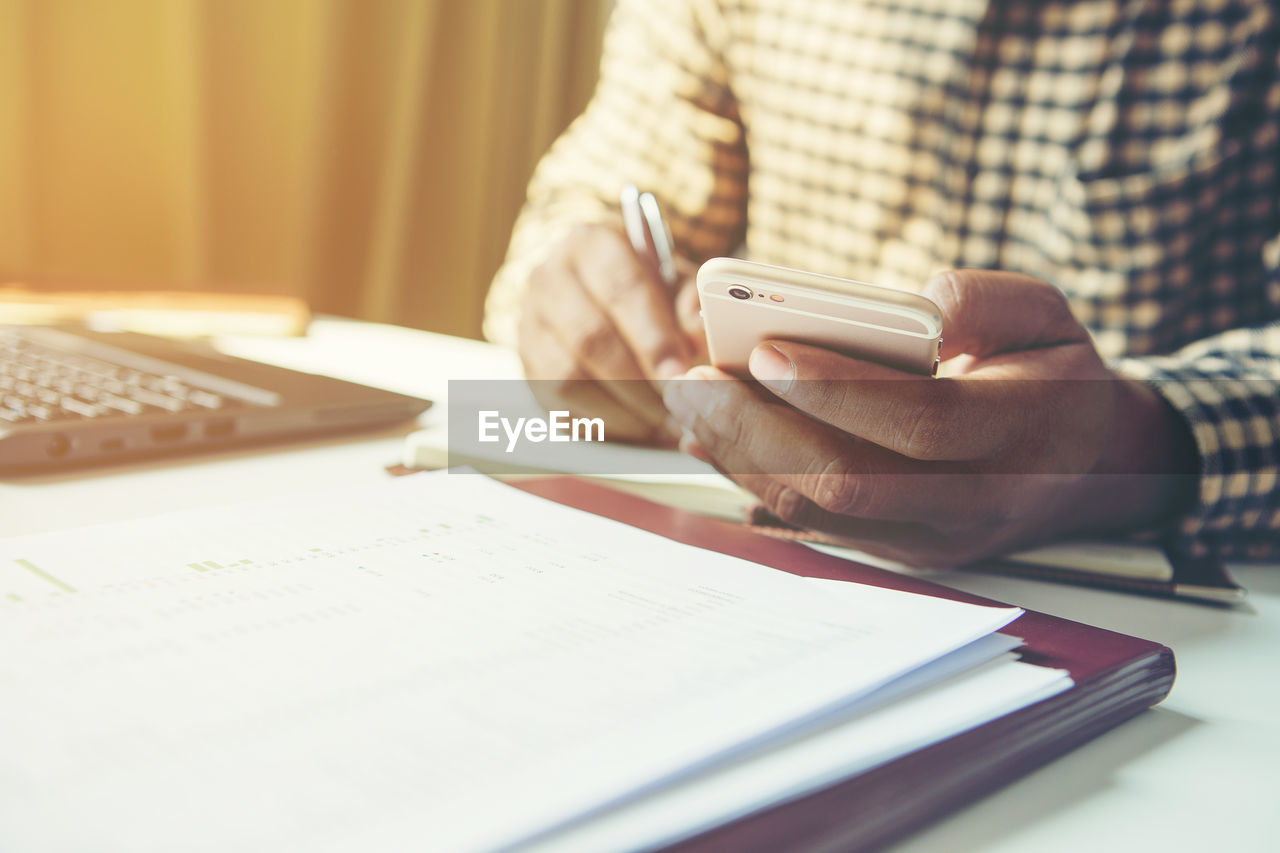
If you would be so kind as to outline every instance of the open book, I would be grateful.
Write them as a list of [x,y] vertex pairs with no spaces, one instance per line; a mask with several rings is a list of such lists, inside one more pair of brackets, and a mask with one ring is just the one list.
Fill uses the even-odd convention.
[[880,765],[1072,688],[1067,673],[1017,660],[1018,609],[967,604],[870,586],[800,577],[688,545],[526,494],[478,475],[442,473],[0,542],[0,848],[18,850],[480,850],[546,845],[561,849],[627,849],[668,843]]

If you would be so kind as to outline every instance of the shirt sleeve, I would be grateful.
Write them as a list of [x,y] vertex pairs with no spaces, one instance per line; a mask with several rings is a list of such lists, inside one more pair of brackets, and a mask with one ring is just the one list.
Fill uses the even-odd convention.
[[621,223],[617,195],[627,181],[654,193],[665,211],[678,252],[696,262],[731,251],[741,241],[744,227],[747,165],[742,126],[729,85],[724,53],[728,40],[723,20],[713,0],[618,0],[607,27],[598,86],[586,110],[560,137],[539,164],[529,186],[527,200],[517,220],[504,264],[497,272],[486,299],[485,335],[498,343],[514,344],[520,307],[530,274],[573,225],[592,222]]
[[[1280,490],[1276,481],[1280,465],[1280,319],[1235,329],[1197,341],[1170,355],[1123,359],[1116,366],[1121,373],[1150,382],[1188,423],[1200,456],[1199,505],[1176,525],[1177,547],[1196,556],[1214,555],[1226,559],[1274,559],[1280,555]],[[1280,240],[1277,236],[1264,249],[1271,289],[1280,289]]]

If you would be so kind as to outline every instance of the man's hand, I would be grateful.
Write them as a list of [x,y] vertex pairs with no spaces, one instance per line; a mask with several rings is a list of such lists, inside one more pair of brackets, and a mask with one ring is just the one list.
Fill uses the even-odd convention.
[[610,438],[650,443],[675,444],[681,432],[670,419],[661,397],[662,383],[683,373],[705,356],[705,342],[690,265],[680,265],[681,283],[674,295],[663,285],[656,272],[635,255],[622,233],[605,225],[585,225],[574,230],[532,274],[519,326],[518,347],[529,380],[535,392],[545,409],[566,409],[578,416],[602,417],[608,425]]
[[940,379],[919,377],[801,344],[773,340],[756,347],[748,366],[763,387],[742,383],[713,368],[700,367],[666,389],[667,407],[691,434],[681,443],[757,494],[768,509],[788,523],[829,533],[869,552],[924,566],[956,565],[1070,534],[1130,531],[1166,520],[1192,502],[1197,458],[1187,427],[1152,389],[1109,372],[1058,290],[1033,278],[1000,272],[956,271],[933,279],[922,292],[941,308],[948,361]]

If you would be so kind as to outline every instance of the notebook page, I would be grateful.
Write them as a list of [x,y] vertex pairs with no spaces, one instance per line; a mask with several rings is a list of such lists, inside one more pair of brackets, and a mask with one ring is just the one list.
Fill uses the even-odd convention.
[[431,849],[481,849],[516,839],[792,727],[1004,625],[1020,611],[978,607],[855,585],[834,588],[688,546],[530,496],[480,477],[439,473],[366,486],[0,542],[0,803],[0,849],[172,850],[313,848],[406,819]]

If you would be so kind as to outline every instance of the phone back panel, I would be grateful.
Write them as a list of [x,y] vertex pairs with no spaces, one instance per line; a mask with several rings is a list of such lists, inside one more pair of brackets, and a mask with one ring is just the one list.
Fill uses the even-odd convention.
[[[868,284],[733,259],[715,259],[704,264],[698,275],[698,288],[712,363],[731,373],[745,376],[750,351],[763,340],[778,339],[810,344],[912,373],[933,375],[940,355],[941,331],[938,308],[921,295]],[[746,298],[730,295],[735,291]]]

